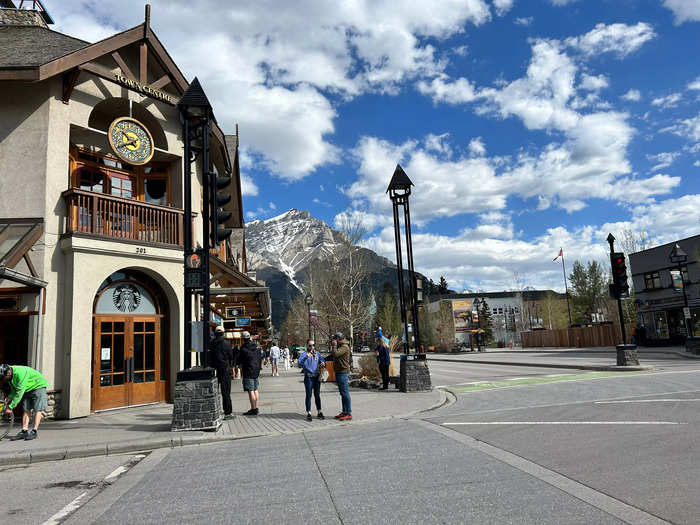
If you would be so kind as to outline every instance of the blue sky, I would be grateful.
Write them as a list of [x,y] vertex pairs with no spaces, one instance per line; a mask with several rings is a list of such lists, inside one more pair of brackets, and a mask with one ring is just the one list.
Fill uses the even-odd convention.
[[[246,220],[270,218],[294,206],[335,225],[344,214],[363,221],[370,231],[366,244],[393,260],[390,202],[383,192],[398,161],[416,184],[412,204],[416,268],[436,280],[443,274],[453,288],[499,290],[521,285],[562,289],[561,267],[551,261],[562,246],[569,266],[573,260],[605,259],[607,233],[620,237],[645,235],[655,244],[700,233],[700,205],[700,0],[497,0],[305,2],[276,1],[234,2],[172,0],[152,2],[152,26],[188,79],[197,75],[213,104],[220,124],[229,132],[238,122],[242,147]],[[142,22],[144,4],[130,0],[116,2],[46,1],[59,30],[93,41]]]

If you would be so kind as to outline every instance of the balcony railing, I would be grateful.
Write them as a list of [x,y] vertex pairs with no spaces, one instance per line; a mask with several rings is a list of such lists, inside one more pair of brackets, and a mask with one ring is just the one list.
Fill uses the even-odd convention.
[[66,233],[80,233],[102,237],[139,241],[145,243],[158,244],[183,247],[183,229],[184,211],[177,209],[72,188],[63,193],[68,209]]

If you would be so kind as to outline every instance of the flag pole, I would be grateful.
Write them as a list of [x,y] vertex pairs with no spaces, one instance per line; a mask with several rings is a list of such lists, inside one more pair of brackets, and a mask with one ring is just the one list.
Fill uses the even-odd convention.
[[567,307],[569,323],[569,327],[570,329],[572,323],[571,316],[569,300],[568,288],[566,276],[565,265],[563,251],[564,250],[560,249],[562,260],[562,265],[565,287],[566,299],[567,303]]

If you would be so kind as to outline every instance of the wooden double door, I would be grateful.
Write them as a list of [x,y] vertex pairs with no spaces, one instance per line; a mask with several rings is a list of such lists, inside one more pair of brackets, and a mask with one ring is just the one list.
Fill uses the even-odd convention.
[[106,315],[94,315],[94,335],[92,389],[92,410],[98,410],[164,401],[166,389],[165,357],[161,342],[162,315],[132,316]]

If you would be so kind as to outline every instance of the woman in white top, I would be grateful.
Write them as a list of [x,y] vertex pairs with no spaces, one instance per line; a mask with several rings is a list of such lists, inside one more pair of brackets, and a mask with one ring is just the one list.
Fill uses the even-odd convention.
[[290,368],[290,352],[289,348],[285,346],[282,350],[282,356],[284,363],[285,371],[288,371]]

